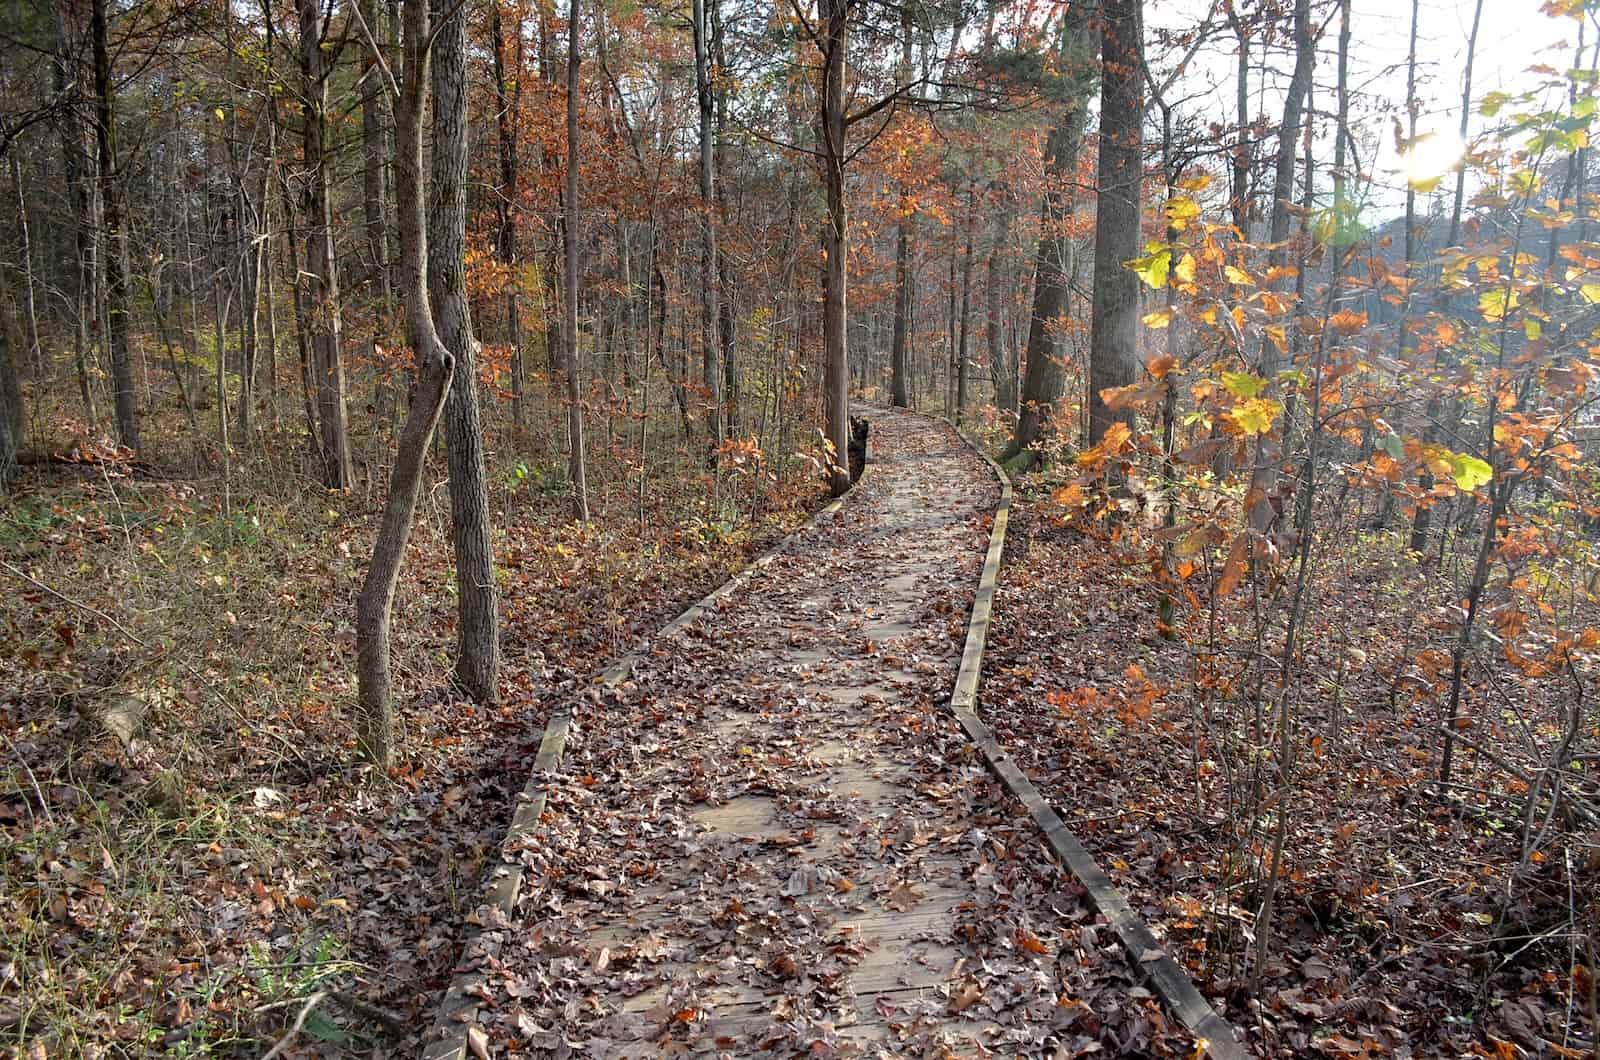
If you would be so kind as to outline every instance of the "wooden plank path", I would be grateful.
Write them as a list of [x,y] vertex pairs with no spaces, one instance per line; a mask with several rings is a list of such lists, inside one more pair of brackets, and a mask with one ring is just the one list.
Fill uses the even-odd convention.
[[1187,1054],[1195,1043],[1141,984],[1150,970],[1116,952],[1123,925],[1098,918],[1086,892],[990,773],[981,746],[946,707],[959,676],[968,698],[977,678],[967,617],[987,557],[989,597],[999,547],[989,548],[998,489],[992,471],[948,429],[909,413],[874,414],[872,472],[842,509],[658,641],[560,731],[565,756],[544,766],[511,852],[518,882],[509,915],[491,909],[428,1055],[474,1052],[593,1057],[800,1055],[867,1056],[1074,1055],[1093,1046],[1112,1055]]

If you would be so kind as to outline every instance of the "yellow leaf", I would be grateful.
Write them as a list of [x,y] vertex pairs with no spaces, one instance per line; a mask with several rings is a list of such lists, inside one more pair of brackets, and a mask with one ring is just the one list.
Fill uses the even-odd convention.
[[1267,398],[1252,398],[1237,406],[1225,415],[1247,436],[1261,435],[1268,432],[1282,408],[1281,404],[1275,400]]
[[1183,283],[1193,283],[1195,279],[1196,263],[1193,254],[1185,252],[1171,272]]
[[1229,265],[1224,267],[1224,274],[1229,283],[1240,285],[1253,285],[1255,282],[1248,272],[1233,266]]
[[1253,375],[1247,372],[1233,372],[1223,371],[1222,376],[1223,384],[1228,393],[1236,398],[1243,399],[1253,398],[1260,394],[1267,386],[1267,380]]
[[1595,304],[1600,303],[1600,283],[1586,283],[1581,286],[1580,291],[1582,297],[1587,304]]
[[1160,289],[1166,286],[1172,260],[1170,249],[1162,248],[1143,257],[1124,262],[1124,266],[1135,272],[1144,283],[1153,289]]
[[1503,321],[1508,312],[1516,307],[1519,301],[1516,292],[1500,288],[1483,293],[1479,299],[1480,312],[1487,321]]
[[1165,328],[1171,323],[1172,313],[1170,309],[1161,309],[1144,315],[1140,320],[1144,325],[1153,329],[1160,329]]
[[1200,205],[1194,200],[1186,196],[1177,196],[1167,200],[1165,207],[1165,212],[1169,228],[1180,231],[1200,215]]

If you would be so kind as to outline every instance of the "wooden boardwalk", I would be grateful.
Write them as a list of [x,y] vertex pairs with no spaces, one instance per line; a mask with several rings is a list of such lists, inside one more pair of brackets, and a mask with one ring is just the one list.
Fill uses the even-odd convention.
[[1114,944],[1018,806],[995,784],[947,708],[998,488],[987,466],[951,432],[920,417],[880,411],[872,424],[873,471],[841,512],[723,599],[718,609],[658,645],[626,682],[581,710],[537,833],[521,843],[527,883],[510,923],[491,925],[499,954],[481,962],[487,1049],[532,1055],[615,1057],[679,1055],[879,1056],[1070,1055],[1108,1039],[1133,1055],[1174,1035],[1158,1005],[1122,965]]

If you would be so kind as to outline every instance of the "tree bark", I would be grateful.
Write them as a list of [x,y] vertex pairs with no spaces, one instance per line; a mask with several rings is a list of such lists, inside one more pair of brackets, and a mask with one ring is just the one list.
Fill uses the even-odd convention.
[[135,452],[140,448],[139,429],[129,349],[129,312],[123,256],[123,186],[116,167],[115,98],[109,49],[106,0],[93,0],[91,7],[91,29],[96,98],[96,128],[99,180],[102,197],[102,230],[105,236],[99,255],[105,291],[108,347],[111,367],[116,429],[119,443]]
[[[1294,176],[1304,102],[1310,88],[1315,56],[1309,0],[1294,0],[1294,31],[1296,46],[1296,64],[1286,96],[1283,119],[1280,126],[1269,234],[1269,267],[1282,275],[1290,259],[1290,227],[1295,207],[1293,201]],[[1278,483],[1279,447],[1264,436],[1257,439],[1256,455],[1244,509],[1251,527],[1259,532],[1267,529],[1274,520],[1276,510],[1270,499]],[[1268,381],[1268,394],[1276,394],[1279,357],[1276,345],[1267,337],[1262,342],[1259,369],[1261,377]],[[1273,286],[1282,293],[1289,289],[1287,281],[1281,278]]]
[[[382,335],[385,320],[393,305],[392,272],[389,256],[390,237],[389,232],[391,174],[388,166],[389,140],[393,121],[391,97],[379,67],[377,55],[369,58],[363,77],[361,104],[363,177],[363,218],[370,262],[370,277],[378,311],[376,329]],[[387,51],[391,40],[389,22],[383,0],[360,0],[363,19],[381,50]]]
[[416,371],[415,391],[401,431],[387,497],[373,553],[357,604],[358,742],[363,753],[383,770],[393,761],[392,678],[390,668],[391,611],[401,565],[414,521],[428,448],[445,403],[454,369],[454,357],[442,344],[432,316],[427,279],[427,234],[422,182],[423,167],[421,122],[428,95],[428,43],[430,34],[428,0],[404,0],[404,83],[397,111],[395,167],[400,247],[400,278]]
[[508,92],[506,73],[507,42],[503,31],[500,3],[490,2],[492,48],[497,118],[496,124],[501,186],[497,209],[499,223],[496,238],[497,255],[507,271],[506,301],[507,339],[511,347],[511,380],[513,423],[519,431],[525,426],[524,391],[526,375],[519,303],[520,278],[517,253],[518,197],[518,139],[516,119],[519,113],[522,87],[522,24],[520,16],[512,22],[510,52],[514,62],[515,89]]
[[820,114],[820,160],[827,204],[827,217],[822,239],[825,256],[823,323],[824,368],[823,393],[825,436],[833,448],[829,480],[832,495],[841,496],[850,486],[847,455],[849,442],[849,392],[847,330],[847,279],[848,219],[845,184],[846,144],[846,116],[845,69],[847,60],[849,0],[819,0],[821,69]]
[[[1465,58],[1458,135],[1464,145],[1468,133],[1471,108],[1471,88],[1476,48],[1484,0],[1477,0]],[[1457,170],[1451,217],[1445,247],[1454,247],[1458,243],[1464,206],[1467,165],[1463,164]],[[1409,544],[1411,551],[1424,552],[1427,547],[1431,529],[1431,505],[1419,502],[1413,521]],[[1442,395],[1436,393],[1430,397],[1426,407],[1424,437],[1427,442],[1436,441],[1440,416],[1444,404]],[[1341,85],[1345,76],[1345,55],[1348,48],[1348,23],[1341,25]],[[1432,490],[1433,476],[1424,466],[1418,488],[1425,494]],[[1436,351],[1433,368],[1438,370],[1440,354]],[[1341,112],[1346,108],[1341,95]],[[1348,6],[1349,0],[1342,0]]]
[[1100,445],[1112,423],[1122,422],[1132,428],[1132,412],[1109,408],[1101,393],[1133,383],[1138,366],[1139,280],[1123,263],[1138,256],[1140,237],[1142,127],[1144,96],[1141,0],[1105,0],[1102,42],[1103,67],[1097,177],[1098,202],[1096,214],[1095,263],[1089,370],[1088,374],[1089,444]]
[[1054,407],[1064,393],[1065,377],[1056,352],[1057,336],[1067,299],[1072,247],[1065,228],[1075,197],[1070,182],[1075,178],[1079,152],[1087,119],[1087,97],[1093,86],[1095,37],[1091,30],[1092,2],[1075,0],[1064,17],[1059,51],[1063,76],[1073,80],[1063,112],[1046,143],[1045,182],[1035,268],[1036,275],[1017,425],[1003,456],[1008,461],[1034,448],[1048,433]]
[[996,408],[1002,413],[1014,411],[1017,393],[1017,380],[1004,356],[1003,332],[1005,323],[1002,305],[1003,268],[1002,264],[1009,237],[1012,207],[1009,189],[997,181],[990,188],[999,200],[995,210],[995,228],[986,262],[985,290],[986,294],[985,319],[986,352]]
[[[10,341],[10,329],[0,321],[0,493],[5,490],[24,439],[24,420],[19,378],[19,365]],[[0,285],[4,285],[4,270],[0,270]],[[5,302],[0,296],[0,305]]]
[[476,704],[497,703],[499,658],[496,591],[492,558],[482,430],[472,327],[465,277],[467,144],[466,16],[463,8],[446,3],[447,21],[435,26],[432,60],[433,119],[431,189],[428,228],[429,295],[439,339],[456,359],[444,416],[458,604],[457,655],[453,676],[459,689]]
[[957,377],[954,421],[958,427],[962,424],[968,397],[969,369],[969,358],[968,351],[970,326],[971,284],[973,264],[975,213],[974,191],[969,187],[965,245],[962,262],[959,333],[956,349],[956,369]]
[[706,391],[708,447],[713,453],[723,437],[718,331],[720,320],[717,284],[718,272],[714,201],[715,148],[714,135],[715,100],[710,67],[710,21],[707,8],[716,0],[691,0],[699,126],[699,209],[701,225],[701,306],[700,339],[702,350],[702,384]]
[[307,178],[304,200],[307,225],[306,280],[309,293],[307,312],[324,484],[331,489],[349,488],[354,482],[353,460],[349,437],[345,378],[341,347],[342,337],[341,308],[332,225],[331,176],[326,140],[326,100],[332,64],[323,51],[324,29],[320,0],[295,0],[299,17],[303,107],[303,155]]
[[[891,399],[894,407],[909,407],[909,323],[911,310],[910,255],[910,232],[912,224],[911,202],[905,188],[902,188],[896,235],[895,277],[896,295],[891,360]],[[913,56],[913,24],[911,7],[903,7],[901,17],[902,49],[897,80],[904,85],[910,82]]]
[[589,518],[579,353],[578,308],[580,294],[579,273],[579,233],[580,215],[578,203],[580,150],[579,109],[580,71],[580,13],[578,0],[570,0],[568,23],[568,50],[566,72],[566,122],[567,148],[564,217],[564,269],[565,369],[568,411],[569,474],[573,489],[573,514],[577,521],[586,522]]

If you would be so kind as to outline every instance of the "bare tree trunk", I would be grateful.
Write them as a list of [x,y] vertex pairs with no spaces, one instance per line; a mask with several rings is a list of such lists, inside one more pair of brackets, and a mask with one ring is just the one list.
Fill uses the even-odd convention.
[[959,335],[956,350],[957,377],[954,421],[958,427],[962,424],[968,396],[969,364],[968,350],[970,326],[971,284],[973,261],[975,215],[975,206],[973,190],[969,186],[965,245],[962,264],[960,306]]
[[123,230],[123,186],[116,163],[115,101],[108,37],[106,0],[93,0],[91,7],[91,27],[96,95],[96,130],[98,154],[98,172],[103,204],[102,230],[106,236],[99,257],[105,285],[108,347],[110,356],[116,426],[119,443],[134,451],[139,448],[138,424],[129,348],[129,312],[122,249],[125,234]]
[[[1286,97],[1283,118],[1280,128],[1269,236],[1272,249],[1269,255],[1270,267],[1280,275],[1288,273],[1290,227],[1294,211],[1293,188],[1304,101],[1310,89],[1315,56],[1309,0],[1294,0],[1294,30],[1296,46],[1296,65]],[[1278,482],[1278,462],[1281,448],[1264,435],[1257,438],[1255,461],[1245,505],[1247,519],[1256,531],[1265,531],[1274,519],[1275,507],[1270,501]],[[1268,382],[1269,391],[1276,392],[1279,361],[1277,346],[1269,339],[1263,338],[1258,374]],[[1288,291],[1288,280],[1281,279],[1273,286],[1280,291]]]
[[[897,220],[895,270],[896,295],[891,360],[891,400],[895,407],[909,407],[909,368],[910,268],[910,231],[912,223],[912,213],[906,189],[902,188],[900,208]],[[902,49],[897,80],[904,85],[910,83],[913,54],[913,32],[912,9],[908,6],[901,10]]]
[[11,158],[11,168],[18,205],[18,226],[24,285],[22,301],[24,339],[27,346],[26,360],[41,380],[46,371],[39,335],[35,293],[36,282],[33,267],[33,252],[19,159],[15,153]]
[[567,149],[564,215],[565,319],[565,368],[568,410],[569,473],[573,489],[574,518],[583,523],[589,519],[578,333],[579,273],[579,211],[578,207],[580,140],[579,128],[580,14],[578,0],[570,0],[568,23],[568,49],[566,73],[566,119]]
[[[1458,132],[1463,144],[1466,139],[1471,108],[1471,90],[1474,60],[1484,0],[1477,0],[1464,63],[1463,84]],[[1459,239],[1465,193],[1466,165],[1460,165],[1457,170],[1451,219],[1445,246],[1455,247]],[[1420,553],[1426,550],[1431,527],[1431,505],[1419,503],[1414,518],[1408,547]],[[1430,442],[1436,440],[1442,405],[1441,395],[1431,395],[1426,408],[1425,440]],[[1431,490],[1434,480],[1425,466],[1418,487],[1425,493]],[[1341,63],[1349,29],[1341,27]],[[1435,350],[1434,367],[1438,369],[1440,352]]]
[[492,560],[482,433],[470,311],[465,285],[467,127],[465,11],[457,5],[435,32],[432,60],[433,116],[432,198],[428,219],[429,294],[440,341],[455,354],[455,367],[444,412],[458,604],[457,656],[453,678],[464,694],[478,704],[497,703],[499,660],[496,593]]
[[1056,351],[1057,331],[1067,303],[1067,284],[1071,269],[1072,248],[1064,224],[1072,209],[1074,195],[1071,189],[1087,119],[1087,99],[1093,85],[1092,70],[1096,42],[1090,26],[1094,5],[1086,0],[1074,0],[1064,17],[1059,52],[1063,69],[1072,71],[1075,81],[1073,92],[1046,143],[1045,186],[1042,205],[1035,283],[1017,425],[1003,458],[1010,460],[1033,448],[1047,433],[1054,406],[1064,393],[1065,379]]
[[323,49],[324,35],[321,0],[295,0],[299,14],[303,103],[303,155],[308,178],[305,199],[308,229],[306,270],[310,297],[307,312],[315,384],[324,484],[331,489],[349,488],[354,482],[353,459],[349,437],[345,378],[341,347],[342,336],[341,309],[332,226],[331,177],[325,139],[327,84],[333,65]]
[[[717,277],[719,314],[718,332],[722,370],[723,437],[735,437],[740,429],[740,378],[735,352],[736,327],[735,320],[735,291],[728,254],[719,252]],[[716,134],[716,149],[714,158],[715,190],[718,223],[724,225],[728,222],[728,194],[724,171],[727,153],[724,137],[728,115],[727,91],[718,91],[713,83],[717,111]],[[716,0],[707,0],[711,34],[712,56],[717,69],[725,70],[727,66],[720,6]]]
[[519,113],[522,87],[522,25],[520,14],[511,27],[510,48],[514,62],[515,88],[508,93],[505,61],[508,42],[504,34],[499,3],[491,3],[490,7],[500,173],[499,224],[496,239],[497,253],[508,274],[506,292],[507,338],[511,348],[511,371],[513,423],[519,432],[525,425],[524,392],[526,375],[519,303],[520,274],[517,267],[518,179],[518,143],[516,119]]
[[1113,423],[1133,424],[1131,411],[1110,409],[1102,395],[1103,391],[1132,384],[1138,367],[1139,280],[1123,263],[1139,255],[1140,236],[1142,122],[1144,110],[1141,0],[1105,0],[1102,42],[1103,65],[1098,158],[1094,285],[1088,382],[1089,443],[1098,446]]
[[692,24],[694,40],[699,121],[699,208],[701,224],[701,306],[700,339],[702,347],[702,384],[706,390],[708,446],[713,452],[720,443],[723,432],[721,409],[721,381],[718,360],[719,343],[717,333],[720,322],[717,285],[718,272],[714,201],[715,150],[713,127],[715,112],[715,100],[710,68],[710,22],[706,8],[717,0],[692,0]]
[[[11,343],[9,327],[0,321],[0,492],[5,490],[24,440],[25,419],[19,380],[19,367]],[[0,270],[0,285],[4,284],[4,270]],[[0,296],[0,304],[4,304],[4,298]]]
[[[87,351],[87,322],[91,311],[93,280],[95,270],[83,130],[77,108],[66,107],[60,119],[64,177],[72,220],[74,255],[72,275],[75,312],[74,333],[74,365],[87,423],[91,431],[98,430],[98,413],[90,380]],[[65,5],[54,5],[57,28],[57,48],[52,57],[52,85],[58,97],[65,100],[78,98],[80,85],[67,24]]]
[[849,388],[847,332],[847,284],[848,220],[845,183],[846,145],[846,94],[845,90],[850,0],[819,0],[818,9],[823,26],[819,44],[823,62],[819,97],[821,142],[820,157],[827,204],[827,218],[822,239],[825,256],[823,323],[824,357],[823,397],[825,436],[833,448],[830,487],[834,496],[842,495],[849,487],[848,455],[849,437]]
[[400,279],[417,373],[415,392],[403,425],[377,539],[357,605],[358,740],[363,753],[384,770],[393,762],[392,686],[389,647],[392,604],[401,565],[413,524],[428,448],[445,403],[454,369],[454,357],[442,344],[434,324],[427,282],[427,235],[422,183],[422,117],[428,95],[429,0],[404,0],[404,86],[397,110],[395,167],[400,246]]
[[[363,76],[361,104],[363,176],[363,216],[371,268],[370,276],[378,305],[377,330],[382,334],[385,320],[393,305],[392,272],[389,256],[390,173],[387,162],[390,131],[393,121],[391,100],[375,56],[369,59]],[[380,49],[387,50],[392,38],[387,13],[381,0],[360,0],[363,18]],[[497,5],[490,6],[497,13]]]
[[1013,411],[1016,403],[1017,380],[1005,358],[1002,339],[1004,324],[1001,296],[1004,249],[1009,239],[1012,206],[1008,187],[997,182],[990,189],[1000,198],[995,209],[995,228],[986,262],[986,278],[985,336],[988,361],[996,408],[1003,413]]

